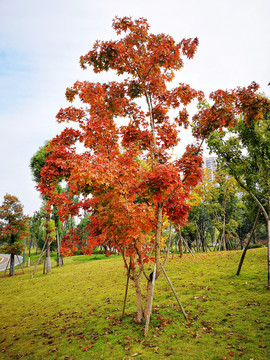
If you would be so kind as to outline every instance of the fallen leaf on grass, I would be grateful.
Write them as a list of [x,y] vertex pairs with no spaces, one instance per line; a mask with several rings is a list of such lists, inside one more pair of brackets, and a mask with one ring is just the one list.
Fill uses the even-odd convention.
[[259,344],[259,348],[266,348],[268,346],[265,344]]
[[94,345],[90,344],[89,345],[85,347],[84,345],[81,345],[82,350],[85,351],[89,351],[93,346]]
[[246,347],[237,347],[237,348],[238,351],[242,351],[246,349]]

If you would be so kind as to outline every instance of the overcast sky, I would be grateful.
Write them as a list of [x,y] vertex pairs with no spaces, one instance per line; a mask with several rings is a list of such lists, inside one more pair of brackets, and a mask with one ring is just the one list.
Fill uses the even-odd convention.
[[66,106],[65,90],[77,80],[100,81],[100,77],[79,68],[79,57],[90,50],[95,40],[110,40],[116,37],[111,27],[112,19],[116,16],[144,17],[148,19],[152,33],[169,33],[178,43],[183,38],[198,37],[200,44],[194,59],[186,62],[184,68],[178,75],[179,82],[186,82],[196,89],[202,90],[207,94],[216,89],[229,89],[239,86],[247,86],[254,80],[261,86],[261,90],[269,97],[270,89],[267,85],[270,81],[270,0],[264,0],[144,0],[73,0],[0,0],[0,155],[0,205],[6,192],[18,196],[23,205],[26,214],[31,215],[40,208],[41,201],[32,178],[29,166],[30,159],[40,146],[57,134],[61,128],[55,121],[55,116],[60,108]]

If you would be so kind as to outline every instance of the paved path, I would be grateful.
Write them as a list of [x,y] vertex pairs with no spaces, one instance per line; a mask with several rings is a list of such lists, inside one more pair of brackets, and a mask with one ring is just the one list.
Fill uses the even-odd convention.
[[[7,264],[9,260],[10,255],[6,254],[0,254],[0,271],[5,271],[5,270],[7,266]],[[15,266],[19,264],[19,262],[17,256],[15,256]],[[18,256],[20,261],[21,263],[22,261],[22,256]],[[9,269],[9,266],[8,267]]]

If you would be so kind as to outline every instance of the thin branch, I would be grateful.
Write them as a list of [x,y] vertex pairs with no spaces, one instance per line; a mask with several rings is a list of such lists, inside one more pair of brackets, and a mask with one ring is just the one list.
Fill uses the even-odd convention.
[[168,259],[169,254],[171,246],[172,229],[172,223],[170,220],[170,230],[168,240],[168,242],[166,256],[163,263],[163,266],[165,266]]

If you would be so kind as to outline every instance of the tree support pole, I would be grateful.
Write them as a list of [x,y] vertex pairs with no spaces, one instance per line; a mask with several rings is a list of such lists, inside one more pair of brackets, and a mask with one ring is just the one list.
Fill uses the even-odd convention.
[[249,238],[246,244],[241,257],[238,268],[236,275],[239,275],[241,270],[241,268],[243,264],[245,256],[252,238],[258,222],[260,216],[261,210],[260,208],[257,213],[255,221]]
[[10,256],[5,270],[4,275],[5,275],[9,265],[10,261]]
[[181,304],[176,292],[166,272],[162,265],[160,264],[162,270],[172,290],[175,296],[182,313],[183,313],[184,316],[187,321],[188,319],[188,318],[184,310],[182,305]]
[[23,272],[24,275],[24,270],[22,265],[19,259],[18,255],[16,255],[17,257],[17,259]]
[[47,237],[45,242],[39,258],[37,262],[33,271],[33,273],[31,277],[32,278],[33,278],[36,271],[38,265],[40,261],[40,260],[42,257],[44,253],[47,242]]
[[121,317],[121,321],[123,320],[125,313],[125,309],[127,296],[128,290],[129,280],[129,276],[130,272],[131,264],[129,264],[127,278],[125,293],[124,301],[123,306],[122,314]]
[[164,267],[168,259],[171,246],[172,229],[172,224],[170,221],[170,230],[168,240],[168,242],[166,255],[163,265]]
[[189,246],[186,240],[184,240],[186,239],[182,237],[182,239],[190,253],[193,255],[194,258],[195,256],[193,252]]

